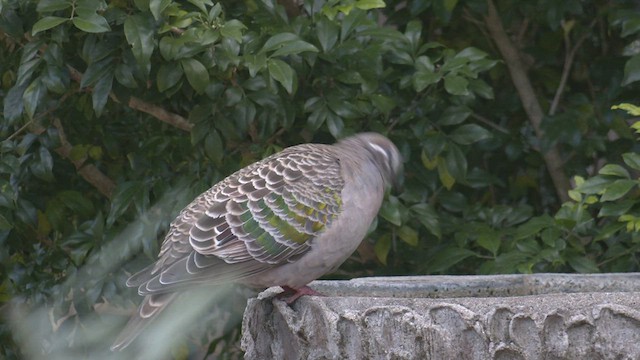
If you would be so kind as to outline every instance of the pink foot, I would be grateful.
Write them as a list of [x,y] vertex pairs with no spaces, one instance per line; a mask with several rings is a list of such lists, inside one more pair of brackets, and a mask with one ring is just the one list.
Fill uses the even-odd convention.
[[281,298],[289,305],[293,304],[296,300],[302,296],[306,295],[313,296],[322,296],[322,294],[305,285],[301,288],[295,289],[288,286],[280,286],[285,291],[278,295],[278,298]]

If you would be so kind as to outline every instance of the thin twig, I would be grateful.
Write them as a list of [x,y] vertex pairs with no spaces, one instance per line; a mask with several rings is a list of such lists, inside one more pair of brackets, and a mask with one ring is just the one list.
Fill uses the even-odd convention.
[[[558,106],[566,85],[577,51],[588,37],[589,33],[586,33],[581,36],[573,47],[571,46],[570,33],[569,31],[564,31],[564,42],[566,53],[560,82],[555,94],[548,113],[551,116],[555,115]],[[597,19],[591,22],[588,28],[592,28],[597,23]]]
[[489,126],[505,134],[510,135],[511,135],[510,131],[507,129],[503,127],[480,115],[472,112],[471,117],[483,123],[484,124]]
[[487,31],[485,23],[480,20],[476,19],[471,13],[468,8],[464,8],[463,13],[463,18],[477,27],[478,30],[482,33],[483,37],[487,40],[487,44],[493,51],[497,51],[491,37]]
[[11,140],[19,135],[30,126],[35,123],[39,123],[37,121],[53,113],[57,109],[58,109],[63,102],[69,97],[71,92],[67,92],[58,99],[56,105],[44,111],[28,121],[24,125],[9,136],[6,140]]
[[27,122],[20,128],[10,135],[6,140],[11,140],[17,136],[30,126],[34,121],[34,119],[32,119]]

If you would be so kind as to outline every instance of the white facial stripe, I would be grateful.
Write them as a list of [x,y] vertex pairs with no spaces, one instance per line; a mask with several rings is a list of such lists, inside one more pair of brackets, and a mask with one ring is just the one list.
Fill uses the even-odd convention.
[[388,153],[380,146],[374,143],[372,143],[370,142],[369,144],[372,149],[382,154],[386,160],[387,161],[389,161]]

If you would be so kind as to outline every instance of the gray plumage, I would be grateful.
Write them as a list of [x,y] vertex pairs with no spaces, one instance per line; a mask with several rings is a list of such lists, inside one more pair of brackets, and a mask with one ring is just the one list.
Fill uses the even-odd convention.
[[127,282],[128,287],[137,287],[144,299],[138,310],[113,344],[112,349],[118,350],[127,346],[149,322],[169,304],[180,290],[200,284],[216,284],[236,282],[257,288],[284,286],[297,289],[340,266],[359,245],[380,208],[386,187],[395,186],[402,172],[402,159],[395,145],[384,136],[374,133],[362,133],[344,139],[333,145],[305,144],[291,147],[237,171],[194,199],[171,224],[155,263],[135,274]]

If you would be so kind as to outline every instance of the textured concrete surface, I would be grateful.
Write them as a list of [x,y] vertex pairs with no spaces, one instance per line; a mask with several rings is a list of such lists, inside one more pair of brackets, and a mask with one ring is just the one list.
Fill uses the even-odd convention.
[[303,297],[291,306],[271,296],[278,291],[276,287],[249,301],[244,317],[242,345],[247,359],[576,359],[640,359],[640,274],[569,275],[563,274],[538,274],[530,275],[402,277],[390,278],[365,278],[348,281],[318,281],[311,284],[326,297]]

